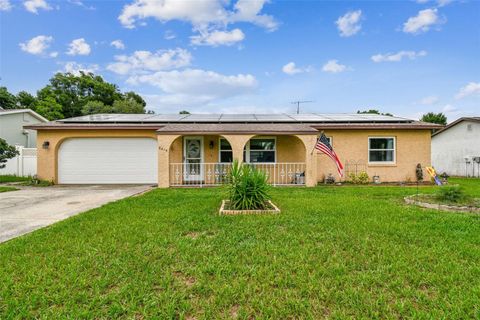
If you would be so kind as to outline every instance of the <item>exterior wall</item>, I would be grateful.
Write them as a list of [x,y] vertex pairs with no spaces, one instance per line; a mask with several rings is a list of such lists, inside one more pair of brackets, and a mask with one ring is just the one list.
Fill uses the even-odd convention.
[[[90,138],[135,137],[149,137],[154,139],[158,139],[155,130],[39,130],[37,134],[37,174],[40,179],[51,181],[58,184],[58,151],[61,144],[64,140],[71,138]],[[49,149],[43,149],[42,145],[45,141],[49,142]]]
[[462,176],[478,176],[478,166],[473,164],[466,165],[464,157],[473,156],[480,156],[480,123],[471,121],[462,121],[457,124],[438,134],[432,137],[432,164],[435,168],[437,172],[441,173],[445,172],[449,175]]
[[[305,162],[305,148],[301,140],[300,140],[294,136],[276,136],[276,142],[277,162]],[[219,139],[223,136],[215,135],[210,135],[206,136],[202,136],[204,140],[204,163],[215,163],[219,162]],[[186,136],[182,136],[175,139],[170,148],[170,163],[183,163],[183,138]],[[213,141],[213,148],[210,148],[210,141]]]
[[[8,114],[0,115],[0,138],[4,139],[11,145],[19,145],[23,146],[27,148],[35,148],[36,144],[36,136],[37,134],[35,130],[24,130],[23,127],[25,125],[31,125],[43,122],[26,112],[21,113]],[[29,134],[23,134],[23,132],[27,132]]]
[[[397,181],[415,181],[415,167],[419,162],[424,167],[431,164],[430,130],[329,130],[324,133],[333,138],[333,146],[343,163],[351,160],[366,163],[366,170],[370,177],[378,174],[382,182]],[[103,130],[39,130],[37,142],[38,154],[37,170],[39,178],[57,183],[57,175],[58,149],[64,140],[70,138],[93,137],[149,137],[157,139],[159,152],[159,187],[169,187],[169,179],[170,163],[183,163],[183,138],[179,135],[157,135],[155,130]],[[317,137],[316,133],[307,135],[277,136],[277,162],[305,162],[306,186],[313,186],[318,182],[323,181],[324,177],[330,173],[337,177],[335,166],[331,160],[325,155],[312,151]],[[396,137],[396,163],[383,165],[374,164],[368,165],[368,137],[391,136]],[[204,136],[204,161],[212,163],[218,162],[219,135]],[[255,135],[225,135],[224,137],[231,143],[235,159],[242,161],[244,144]],[[50,144],[49,149],[43,149],[42,145],[47,140]],[[210,149],[210,141],[214,141],[214,147]],[[425,181],[429,178],[424,173]]]
[[[347,161],[352,162],[362,163],[371,180],[374,175],[380,176],[380,182],[416,181],[415,168],[419,162],[423,167],[431,165],[431,135],[429,130],[325,130],[325,136],[332,137],[333,148],[344,165]],[[396,137],[396,164],[368,164],[368,137]],[[331,174],[339,181],[339,177],[335,165],[332,160],[322,153],[317,153],[317,178],[319,182],[323,181],[326,175]],[[430,180],[425,171],[424,176],[425,181]]]

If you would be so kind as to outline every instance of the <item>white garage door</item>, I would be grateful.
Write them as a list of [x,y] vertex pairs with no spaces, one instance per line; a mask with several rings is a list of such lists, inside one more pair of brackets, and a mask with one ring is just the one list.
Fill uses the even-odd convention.
[[142,184],[157,183],[158,179],[158,163],[157,140],[146,138],[79,138],[64,141],[59,148],[58,157],[58,182],[61,184]]

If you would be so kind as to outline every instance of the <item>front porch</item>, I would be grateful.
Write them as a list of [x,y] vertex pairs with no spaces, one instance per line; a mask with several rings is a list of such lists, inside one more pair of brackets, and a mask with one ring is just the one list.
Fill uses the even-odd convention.
[[269,183],[275,186],[312,186],[316,185],[315,154],[312,149],[316,139],[316,134],[302,135],[275,134],[271,133],[262,135],[246,134],[174,135],[159,135],[159,187],[192,187],[219,186],[227,182],[232,163],[235,159],[241,163],[245,163],[266,173]]
[[[228,177],[231,167],[231,163],[170,163],[170,186],[174,187],[213,186],[218,186],[228,182]],[[305,178],[306,166],[304,162],[299,162],[295,163],[250,163],[248,164],[256,169],[266,173],[269,183],[275,186],[305,186],[306,181]]]

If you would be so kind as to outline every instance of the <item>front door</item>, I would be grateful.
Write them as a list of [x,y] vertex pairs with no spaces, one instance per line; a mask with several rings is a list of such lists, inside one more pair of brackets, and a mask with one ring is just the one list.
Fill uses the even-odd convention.
[[202,166],[203,158],[203,137],[184,137],[184,181],[203,181],[203,170]]

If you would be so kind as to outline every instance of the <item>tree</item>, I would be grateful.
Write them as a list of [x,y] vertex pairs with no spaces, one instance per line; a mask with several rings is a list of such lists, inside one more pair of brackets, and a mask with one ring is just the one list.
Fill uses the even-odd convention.
[[183,110],[178,113],[180,114],[190,114],[190,112],[185,110]]
[[65,118],[62,112],[62,106],[58,103],[56,101],[54,97],[45,97],[37,102],[36,108],[36,112],[38,113],[49,120],[54,120],[61,119]]
[[145,109],[143,105],[132,99],[126,99],[122,100],[116,100],[113,104],[113,113],[135,113],[140,114],[145,113]]
[[131,92],[126,92],[124,95],[124,99],[127,100],[133,100],[140,104],[144,107],[146,106],[146,102],[144,100],[141,96],[134,92],[130,91]]
[[13,158],[20,153],[18,151],[14,146],[9,145],[4,139],[0,138],[0,169],[1,169],[5,168],[7,160]]
[[443,113],[439,113],[427,112],[429,113],[424,114],[420,120],[420,121],[438,124],[442,125],[446,125],[447,123],[447,118]]
[[123,96],[116,85],[104,81],[102,77],[89,73],[80,72],[80,75],[75,75],[71,73],[57,73],[54,77],[50,79],[49,84],[38,92],[38,98],[43,99],[46,97],[54,97],[55,101],[62,106],[62,114],[66,117],[73,117],[82,115],[82,107],[89,101],[99,101],[107,105],[112,106],[115,100],[123,99]]
[[25,91],[21,91],[17,94],[16,99],[18,109],[19,108],[26,108],[30,109],[35,110],[37,101],[35,97],[29,93]]
[[14,95],[9,92],[8,91],[6,87],[0,87],[0,107],[4,109],[14,109],[17,107],[16,104],[16,99],[15,95]]
[[85,115],[95,114],[104,113],[113,113],[113,107],[111,106],[106,106],[103,102],[99,101],[88,101],[82,108],[82,114]]
[[358,110],[357,113],[358,114],[376,114],[380,115],[393,116],[393,114],[389,113],[381,113],[379,110],[375,109],[368,109],[370,110],[362,111]]

